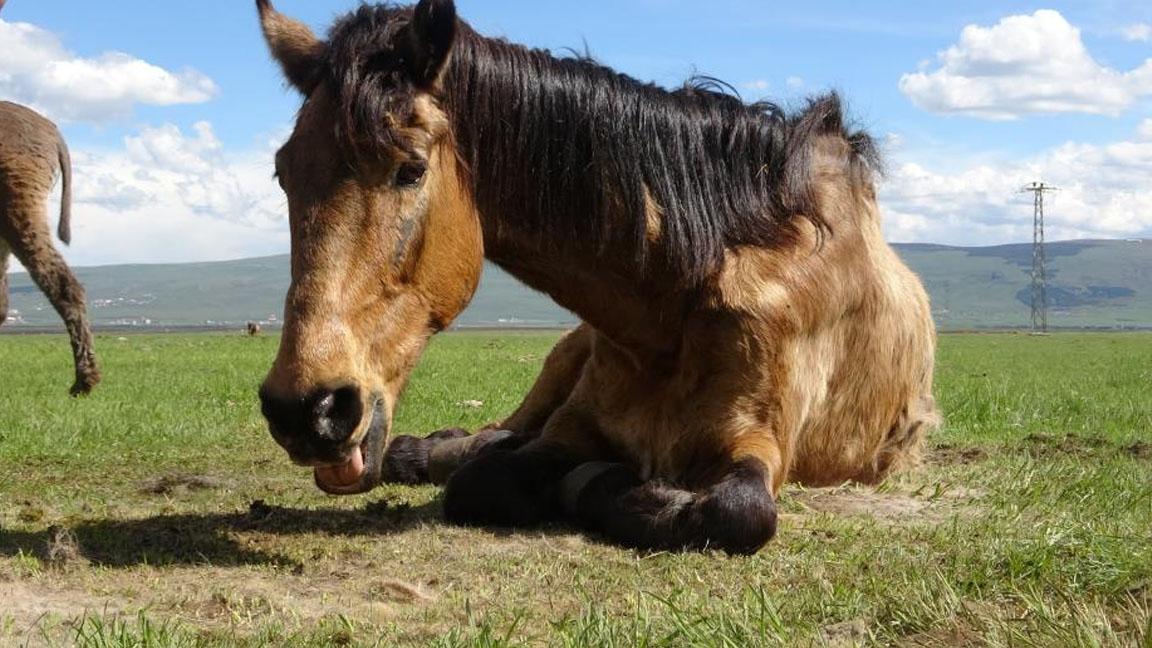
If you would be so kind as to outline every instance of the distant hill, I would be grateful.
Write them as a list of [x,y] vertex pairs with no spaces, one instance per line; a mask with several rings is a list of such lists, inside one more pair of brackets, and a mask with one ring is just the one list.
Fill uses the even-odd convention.
[[[289,276],[287,255],[216,263],[106,266],[76,269],[88,292],[93,320],[97,326],[205,326],[236,327],[252,319],[275,324],[281,313]],[[1085,240],[1053,243],[1047,247],[1050,271],[1050,323],[1056,327],[1152,328],[1152,241]],[[1029,288],[1032,248],[1027,244],[966,248],[921,244],[901,244],[895,248],[924,281],[932,297],[935,317],[942,329],[1007,328],[1026,326],[1029,319]],[[533,292],[502,271],[489,264],[474,302],[457,322],[464,327],[569,326],[577,318],[552,303],[546,296]],[[13,274],[12,279],[12,326],[24,327],[58,326],[56,315],[25,274]]]
[[[1050,243],[1046,247],[1048,271],[1049,322],[1051,326],[1065,328],[1152,328],[1152,240],[1082,240]],[[914,244],[896,245],[902,257],[922,278],[932,298],[934,315],[942,329],[1021,327],[1029,323],[1032,245],[1022,244],[969,248]]]

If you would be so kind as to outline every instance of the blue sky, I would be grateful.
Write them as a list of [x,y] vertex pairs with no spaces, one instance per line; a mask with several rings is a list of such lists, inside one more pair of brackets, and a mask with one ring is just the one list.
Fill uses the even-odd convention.
[[[1128,1],[1034,3],[973,1],[945,3],[867,2],[786,3],[758,1],[600,0],[567,3],[458,0],[459,14],[483,33],[556,50],[588,47],[599,60],[642,79],[674,85],[695,71],[727,80],[749,99],[769,98],[793,106],[810,93],[836,88],[847,98],[855,119],[885,142],[891,171],[882,188],[889,238],[959,244],[991,244],[1024,240],[1029,236],[1027,203],[1010,189],[1038,177],[1071,186],[1052,206],[1053,236],[1152,237],[1152,40],[1152,3]],[[247,0],[68,2],[10,0],[0,14],[0,98],[31,104],[60,121],[77,159],[77,236],[70,260],[86,263],[213,259],[281,252],[288,248],[282,199],[269,180],[272,149],[286,135],[299,99],[285,88],[260,39],[253,4]],[[277,7],[323,32],[334,17],[356,6],[344,0],[279,0]]]

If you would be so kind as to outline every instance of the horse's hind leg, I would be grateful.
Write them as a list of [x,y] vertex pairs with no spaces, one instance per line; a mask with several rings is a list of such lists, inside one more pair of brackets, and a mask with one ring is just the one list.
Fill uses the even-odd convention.
[[431,482],[444,483],[457,468],[481,454],[497,448],[510,449],[537,437],[547,421],[567,399],[578,381],[591,351],[592,331],[587,325],[582,325],[561,339],[551,351],[537,380],[519,407],[510,417],[474,435],[458,429],[442,430],[423,438],[402,435],[394,438],[386,451],[383,477],[386,482],[415,484]]
[[46,227],[31,236],[19,237],[9,242],[13,252],[25,267],[33,280],[44,293],[63,320],[69,335],[74,357],[75,373],[75,382],[71,389],[72,395],[86,395],[101,379],[94,355],[92,339],[87,317],[84,290],[62,257],[51,245],[49,232]]
[[0,239],[0,327],[7,321],[9,306],[9,290],[8,269],[10,252],[7,245],[3,239]]
[[716,463],[709,477],[688,488],[655,481],[642,481],[633,468],[625,464],[591,463],[582,465],[568,474],[560,485],[565,512],[588,530],[604,534],[612,541],[628,547],[647,550],[690,550],[719,549],[731,554],[753,554],[776,535],[777,513],[774,492],[780,485],[780,455],[772,438],[761,438],[759,452],[737,452]]
[[445,517],[449,522],[466,526],[488,526],[507,527],[528,526],[561,517],[563,512],[559,486],[564,476],[581,462],[579,455],[546,439],[538,438],[513,449],[497,448],[482,452],[459,467],[450,477],[445,485],[443,505]]
[[772,469],[757,456],[747,455],[719,462],[711,478],[691,490],[655,481],[641,481],[633,467],[622,463],[584,462],[592,453],[574,453],[555,444],[553,439],[541,438],[516,450],[487,452],[462,466],[449,480],[444,493],[444,515],[449,522],[469,526],[527,526],[565,516],[621,545],[648,550],[718,549],[734,554],[753,554],[775,535],[777,514],[772,489]]

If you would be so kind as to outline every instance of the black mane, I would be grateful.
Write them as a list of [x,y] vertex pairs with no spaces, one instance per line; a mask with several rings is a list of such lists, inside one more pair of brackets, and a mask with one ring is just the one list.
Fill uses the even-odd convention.
[[[583,56],[563,58],[478,34],[459,22],[452,57],[443,77],[441,97],[480,209],[503,227],[534,238],[541,250],[577,243],[605,256],[629,255],[641,271],[657,266],[671,270],[687,284],[698,284],[717,269],[728,246],[769,245],[780,238],[780,226],[796,214],[812,220],[822,231],[827,229],[816,208],[810,169],[812,145],[820,135],[842,136],[851,146],[850,165],[861,171],[879,165],[875,147],[865,132],[847,133],[838,96],[831,94],[809,101],[806,109],[790,116],[771,103],[746,104],[715,80],[704,79],[673,91],[633,79]],[[363,7],[334,26],[330,40],[330,78],[341,100],[346,141],[401,147],[388,127],[387,114],[402,124],[416,91],[404,78],[393,54],[411,10],[384,5]],[[646,213],[651,200],[664,212],[657,243],[650,240]]]

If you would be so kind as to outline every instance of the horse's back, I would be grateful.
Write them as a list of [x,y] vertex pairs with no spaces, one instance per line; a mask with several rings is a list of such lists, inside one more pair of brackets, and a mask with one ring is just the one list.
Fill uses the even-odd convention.
[[35,197],[48,192],[55,179],[59,163],[58,159],[60,135],[54,124],[36,112],[18,104],[0,101],[0,194],[18,192]]

